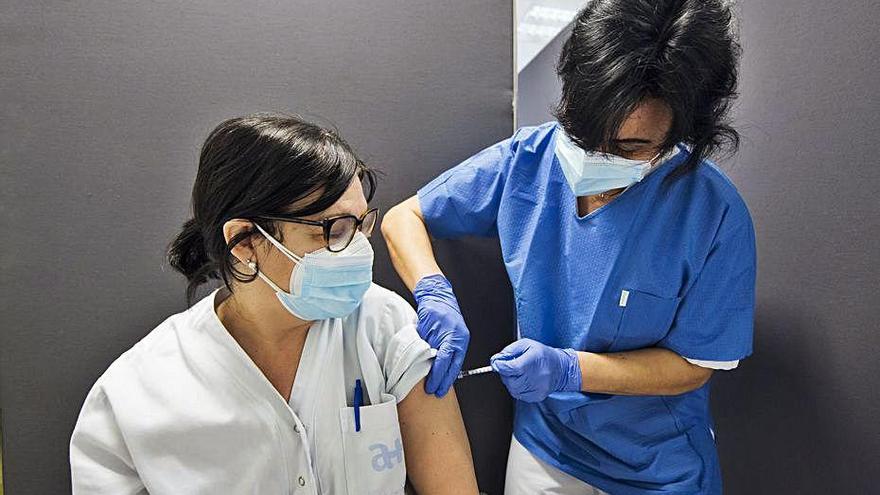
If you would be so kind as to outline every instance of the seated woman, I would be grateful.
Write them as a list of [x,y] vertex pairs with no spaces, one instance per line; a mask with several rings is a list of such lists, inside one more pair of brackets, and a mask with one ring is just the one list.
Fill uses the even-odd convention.
[[368,207],[376,178],[336,133],[292,117],[258,115],[224,121],[209,135],[202,149],[192,197],[193,217],[169,248],[169,264],[188,278],[187,298],[191,301],[196,288],[210,279],[221,279],[224,285],[185,311],[170,317],[114,362],[89,392],[72,435],[70,453],[74,494],[391,494],[403,493],[407,476],[418,494],[477,494],[470,450],[454,392],[441,399],[424,393],[423,380],[431,365],[432,351],[416,332],[416,314],[401,297],[372,283],[373,252],[368,239],[378,218],[377,209]]

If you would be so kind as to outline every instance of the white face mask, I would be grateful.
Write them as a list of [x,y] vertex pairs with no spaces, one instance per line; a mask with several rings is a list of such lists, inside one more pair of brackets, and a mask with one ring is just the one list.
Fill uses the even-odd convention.
[[628,187],[642,180],[652,168],[652,163],[658,158],[660,154],[649,160],[632,160],[617,156],[596,152],[587,152],[575,144],[564,131],[558,130],[556,138],[556,145],[555,152],[567,181],[575,196],[589,196],[615,189]]

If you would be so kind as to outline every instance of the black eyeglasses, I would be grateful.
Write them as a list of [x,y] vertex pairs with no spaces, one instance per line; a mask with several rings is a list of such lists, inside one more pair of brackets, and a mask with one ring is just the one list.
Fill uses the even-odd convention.
[[378,219],[378,208],[371,208],[359,217],[352,215],[342,215],[324,219],[320,221],[303,219],[295,216],[278,215],[257,217],[261,219],[302,224],[322,227],[324,240],[329,252],[340,252],[347,248],[353,239],[357,230],[370,237]]

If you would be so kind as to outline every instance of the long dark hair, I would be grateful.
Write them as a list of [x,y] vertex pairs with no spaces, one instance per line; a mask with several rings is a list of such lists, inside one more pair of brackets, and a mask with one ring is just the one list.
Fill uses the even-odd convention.
[[562,96],[555,111],[556,118],[576,143],[585,149],[592,150],[608,145],[632,111],[646,98],[659,98],[671,108],[674,119],[662,151],[667,151],[680,141],[691,146],[690,157],[677,168],[671,177],[680,176],[696,168],[704,158],[723,147],[735,152],[739,143],[739,135],[727,120],[731,103],[736,95],[739,56],[741,52],[730,2],[726,0],[592,0],[580,12],[574,22],[571,36],[564,44],[556,69],[563,85]]
[[[248,232],[239,233],[227,244],[223,232],[224,223],[235,218],[253,219],[260,216],[287,213],[303,216],[313,215],[327,209],[339,199],[356,176],[363,180],[368,201],[373,197],[377,176],[355,154],[349,145],[333,130],[326,129],[297,117],[268,114],[256,114],[224,121],[210,133],[201,149],[198,170],[192,193],[192,218],[184,223],[182,230],[168,247],[167,258],[170,265],[185,276],[188,282],[186,293],[188,303],[192,303],[196,289],[210,279],[221,280],[231,290],[232,279],[247,282],[254,280],[254,274],[241,272],[236,266],[237,260],[231,253],[232,248],[254,233]],[[320,190],[320,197],[292,211],[290,205]],[[260,221],[260,225],[271,235],[279,235],[273,222]]]

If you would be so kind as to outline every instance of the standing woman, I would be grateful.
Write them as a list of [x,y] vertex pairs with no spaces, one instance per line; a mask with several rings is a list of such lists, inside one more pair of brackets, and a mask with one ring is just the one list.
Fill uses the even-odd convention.
[[455,396],[439,399],[424,392],[423,377],[428,373],[433,352],[415,331],[416,314],[401,297],[372,283],[373,253],[369,238],[378,216],[377,210],[368,206],[375,185],[374,176],[337,134],[293,117],[258,115],[224,121],[210,135],[203,146],[192,196],[193,215],[169,249],[169,262],[189,279],[188,297],[209,278],[222,280],[222,286],[184,312],[171,316],[113,363],[89,392],[71,439],[70,456],[74,494],[402,494],[407,477],[419,494],[477,494],[469,446]]
[[737,145],[737,134],[725,121],[736,88],[739,51],[730,4],[722,0],[593,0],[578,14],[557,66],[563,85],[555,122],[523,129],[442,174],[388,213],[382,228],[398,272],[418,300],[419,334],[439,351],[427,381],[428,393],[445,394],[460,367],[470,337],[451,287],[433,258],[430,238],[453,238],[471,235],[497,237],[514,291],[520,339],[493,356],[491,363],[516,401],[514,431],[507,470],[506,493],[719,494],[722,486],[709,405],[709,379],[715,369],[732,369],[752,351],[755,268],[755,236],[747,207],[730,181],[707,157],[723,144]]

